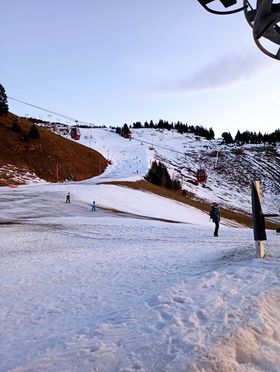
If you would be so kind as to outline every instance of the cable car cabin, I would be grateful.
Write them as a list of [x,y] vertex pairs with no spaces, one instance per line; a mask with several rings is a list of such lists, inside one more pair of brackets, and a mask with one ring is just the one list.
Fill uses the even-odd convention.
[[79,140],[80,138],[80,131],[78,127],[72,127],[71,130],[70,135],[71,133],[71,138],[76,139],[74,140]]
[[199,183],[205,184],[207,181],[207,173],[205,169],[203,168],[199,168],[201,169],[197,169],[196,176],[198,184]]

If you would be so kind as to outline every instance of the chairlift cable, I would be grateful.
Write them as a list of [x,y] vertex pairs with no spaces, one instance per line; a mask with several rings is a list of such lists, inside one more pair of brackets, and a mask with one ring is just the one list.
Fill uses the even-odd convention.
[[43,111],[51,113],[56,115],[67,119],[73,121],[90,125],[90,123],[84,122],[80,120],[78,120],[69,116],[52,111],[35,105],[9,96],[7,96],[7,98],[23,104],[36,108]]
[[[90,125],[91,123],[81,121],[73,118],[69,116],[52,111],[35,105],[18,99],[8,96],[7,97],[7,98],[35,108],[45,111],[70,120],[77,122],[86,124]],[[154,145],[154,144],[150,142],[132,138],[133,140],[149,144],[149,145],[153,145],[155,147],[162,148],[162,149],[175,152],[185,156],[185,153],[162,146],[158,145]]]
[[157,147],[165,150],[175,152],[177,153],[185,156],[187,154],[177,150],[171,149],[167,147],[159,145],[156,145],[150,142],[134,138],[132,138],[133,140],[144,143],[151,145],[153,145],[153,147]]

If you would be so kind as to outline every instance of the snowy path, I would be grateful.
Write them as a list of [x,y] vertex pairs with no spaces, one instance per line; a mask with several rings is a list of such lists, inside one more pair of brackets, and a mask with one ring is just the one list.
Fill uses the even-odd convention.
[[[1,246],[1,284],[0,297],[5,300],[0,304],[1,327],[0,353],[1,371],[125,371],[200,370],[207,359],[211,369],[221,358],[228,369],[238,364],[236,355],[227,361],[222,356],[229,339],[239,332],[250,319],[257,316],[255,311],[261,295],[279,287],[279,266],[280,252],[273,250],[272,257],[262,262],[254,258],[254,247],[250,230],[224,228],[219,239],[212,238],[212,229],[192,226],[187,224],[171,224],[159,222],[101,216],[97,218],[79,215],[80,209],[78,205],[75,216],[63,217],[54,213],[54,217],[23,221],[21,225],[1,225],[1,234],[6,237]],[[252,358],[252,352],[243,358]]]
[[91,133],[85,129],[81,129],[81,138],[80,143],[82,143],[86,146],[91,147],[102,154],[106,158],[112,161],[112,165],[107,168],[103,174],[87,181],[82,182],[92,184],[92,183],[127,180],[130,181],[138,180],[142,178],[148,173],[150,162],[153,152],[149,151],[145,145],[141,146],[140,142],[130,141],[116,134],[114,130],[95,128]]

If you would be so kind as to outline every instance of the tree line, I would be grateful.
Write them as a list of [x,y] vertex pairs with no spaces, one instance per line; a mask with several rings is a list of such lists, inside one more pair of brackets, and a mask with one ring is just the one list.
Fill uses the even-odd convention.
[[122,128],[118,127],[116,128],[116,132],[124,137],[128,138],[131,133],[130,129],[132,128],[134,129],[151,128],[158,129],[175,130],[182,134],[187,133],[192,133],[198,136],[206,138],[208,140],[215,139],[215,134],[212,128],[208,129],[204,128],[203,126],[199,126],[189,125],[185,123],[180,122],[174,123],[173,122],[169,123],[168,121],[160,119],[157,123],[152,120],[149,122],[145,121],[143,125],[140,121],[135,122],[129,126],[125,123]]
[[[157,123],[154,123],[152,119],[150,122],[145,121],[143,124],[139,121],[134,122],[130,127],[125,123],[122,128],[118,127],[116,129],[117,133],[126,138],[130,138],[131,134],[130,129],[147,128],[163,129],[172,130],[170,129],[177,130],[180,134],[188,133],[192,133],[196,135],[210,140],[215,138],[215,134],[212,128],[207,129],[202,126],[189,125],[178,121],[175,123],[160,119]],[[280,129],[276,129],[273,133],[265,134],[247,131],[241,132],[238,130],[234,138],[232,136],[230,132],[223,132],[222,137],[225,144],[259,144],[266,143],[274,145],[278,142],[280,142]],[[5,88],[0,83],[0,115],[7,115],[9,110]],[[39,119],[29,118],[32,122]],[[44,122],[44,119],[39,121]]]
[[224,141],[224,143],[229,144],[234,144],[234,143],[242,145],[245,144],[262,144],[267,143],[271,145],[276,145],[276,142],[280,142],[280,129],[276,129],[273,133],[267,134],[262,134],[261,132],[255,133],[257,132],[247,131],[241,132],[238,130],[235,137],[233,138],[230,132],[224,132],[222,133],[222,137]]

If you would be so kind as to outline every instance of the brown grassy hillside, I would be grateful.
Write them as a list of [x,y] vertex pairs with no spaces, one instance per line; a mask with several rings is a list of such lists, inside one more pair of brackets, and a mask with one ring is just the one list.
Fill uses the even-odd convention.
[[[77,181],[93,177],[103,172],[107,165],[106,159],[99,153],[89,148],[55,134],[44,128],[38,127],[39,135],[39,139],[30,138],[29,131],[33,124],[26,119],[20,118],[10,113],[6,116],[0,116],[0,186],[10,184],[12,178],[14,184],[24,183],[16,180],[10,175],[5,175],[5,169],[7,169],[7,165],[12,166],[15,172],[31,172],[36,174],[40,178],[50,182],[60,182],[69,179]],[[14,122],[20,127],[19,133],[12,129]]]

